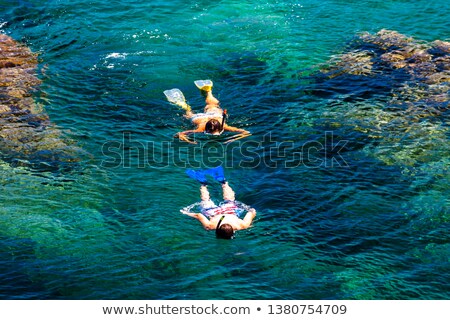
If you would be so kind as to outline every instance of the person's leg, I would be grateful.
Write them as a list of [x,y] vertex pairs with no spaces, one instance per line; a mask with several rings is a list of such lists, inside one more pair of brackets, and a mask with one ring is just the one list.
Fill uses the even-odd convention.
[[205,104],[206,102],[205,111],[207,109],[214,108],[212,107],[220,108],[219,105],[219,100],[214,97],[212,93],[212,89],[209,91],[207,91],[204,93],[205,97]]
[[229,186],[228,182],[224,182],[222,185],[223,195],[223,199],[226,201],[235,201],[235,194],[231,187]]
[[197,80],[193,82],[195,83],[195,85],[200,89],[201,93],[205,98],[205,112],[212,111],[210,110],[216,108],[220,109],[219,104],[219,100],[214,97],[212,93],[213,82],[210,80]]
[[211,201],[209,192],[206,185],[201,185],[200,189],[201,199],[203,201],[208,202],[206,201]]
[[215,207],[215,205],[213,201],[211,200],[209,192],[206,185],[202,185],[200,188],[201,200],[201,207],[204,209],[209,209]]
[[188,102],[184,101],[180,101],[175,104],[182,108],[185,112],[184,118],[190,119],[193,115],[194,117],[194,112],[192,112],[191,106],[186,103]]
[[192,118],[195,114],[191,109],[190,106],[188,106],[189,108],[186,109],[182,108],[184,109],[186,113],[185,113],[184,117],[188,119]]

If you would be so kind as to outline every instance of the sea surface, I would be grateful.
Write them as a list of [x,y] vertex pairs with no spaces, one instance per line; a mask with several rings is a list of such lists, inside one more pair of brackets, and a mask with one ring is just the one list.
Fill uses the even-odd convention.
[[[328,94],[317,94],[315,76],[331,58],[345,51],[348,44],[360,33],[391,29],[424,42],[450,39],[450,2],[446,0],[387,0],[221,1],[9,0],[0,2],[0,30],[39,53],[38,76],[43,82],[33,96],[67,141],[80,150],[79,161],[70,166],[26,167],[0,159],[0,299],[450,299],[450,183],[449,112],[445,110],[437,117],[414,121],[398,140],[382,132],[376,138],[360,128],[378,118],[390,95],[372,95],[364,99],[348,99],[349,94],[321,85]],[[222,164],[238,199],[258,210],[252,228],[238,232],[234,241],[218,240],[195,220],[181,214],[180,209],[199,200],[198,184],[185,175],[186,168],[212,167]],[[252,136],[229,144],[199,136],[197,146],[180,142],[173,136],[176,132],[191,128],[181,109],[167,102],[162,91],[178,87],[196,112],[203,109],[204,101],[193,81],[199,79],[213,79],[215,94],[229,114],[229,124],[249,130]],[[212,196],[220,201],[220,185],[210,182]]]

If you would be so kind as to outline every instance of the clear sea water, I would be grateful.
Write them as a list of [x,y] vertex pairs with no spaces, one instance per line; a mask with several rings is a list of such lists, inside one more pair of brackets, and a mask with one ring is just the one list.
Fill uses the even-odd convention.
[[[24,43],[39,54],[38,76],[43,82],[35,97],[55,124],[73,144],[84,149],[80,162],[70,170],[35,170],[0,162],[0,299],[450,299],[449,225],[450,183],[449,112],[425,123],[437,127],[435,136],[414,126],[402,139],[374,138],[355,128],[376,115],[359,112],[368,106],[383,107],[383,98],[349,101],[336,91],[324,96],[312,94],[310,77],[332,56],[341,53],[358,32],[391,29],[424,41],[450,40],[450,4],[447,0],[425,1],[326,0],[200,1],[9,0],[0,2],[1,31]],[[238,233],[234,241],[220,241],[178,210],[198,200],[198,185],[184,174],[186,166],[213,166],[222,163],[226,166],[226,174],[240,201],[254,206],[259,214],[252,228]],[[254,135],[224,148],[220,141],[201,139],[198,146],[183,144],[173,139],[174,132],[190,128],[180,110],[166,102],[162,90],[179,87],[195,110],[202,110],[203,101],[192,81],[212,78],[216,95],[231,116],[230,123],[250,130]],[[336,159],[316,151],[314,160],[286,166],[286,159],[294,159],[303,145],[333,145],[344,140],[348,143]],[[215,185],[211,185],[215,199],[221,197]],[[114,162],[121,153],[122,163]]]

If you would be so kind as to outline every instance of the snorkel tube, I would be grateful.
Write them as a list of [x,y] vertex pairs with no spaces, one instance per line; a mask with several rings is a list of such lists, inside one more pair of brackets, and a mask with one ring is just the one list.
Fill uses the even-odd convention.
[[225,216],[222,216],[220,219],[215,231],[216,237],[220,237],[218,233],[218,231],[221,225],[223,220],[224,220]]
[[227,109],[224,109],[222,115],[221,131],[221,134],[224,130],[224,127],[225,121],[227,117]]

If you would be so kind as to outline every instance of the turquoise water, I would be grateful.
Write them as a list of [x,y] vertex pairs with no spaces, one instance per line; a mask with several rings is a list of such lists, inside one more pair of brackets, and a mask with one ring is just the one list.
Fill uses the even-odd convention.
[[[263,1],[82,1],[30,1],[0,1],[1,30],[39,53],[38,75],[43,82],[35,97],[67,139],[84,150],[73,170],[41,170],[15,166],[1,161],[0,256],[0,298],[9,299],[450,299],[449,226],[450,183],[449,111],[419,124],[411,121],[411,129],[400,140],[382,131],[377,139],[360,129],[383,117],[381,110],[386,102],[385,96],[355,101],[326,86],[327,95],[315,95],[313,76],[331,56],[341,53],[358,32],[390,29],[426,41],[449,40],[449,1]],[[234,241],[218,241],[194,220],[179,213],[180,208],[198,201],[197,185],[184,175],[185,167],[219,165],[226,165],[226,174],[240,201],[254,206],[259,214],[251,229],[239,232]],[[179,87],[197,111],[204,103],[192,81],[199,79],[213,79],[215,93],[231,116],[230,123],[250,130],[253,136],[224,148],[220,141],[201,140],[197,147],[174,141],[173,133],[190,127],[179,109],[166,103],[162,90]],[[303,145],[334,145],[347,141],[339,157],[327,156],[314,149],[311,158],[287,166],[286,159],[294,160]],[[219,198],[218,190],[213,189],[214,198]]]

